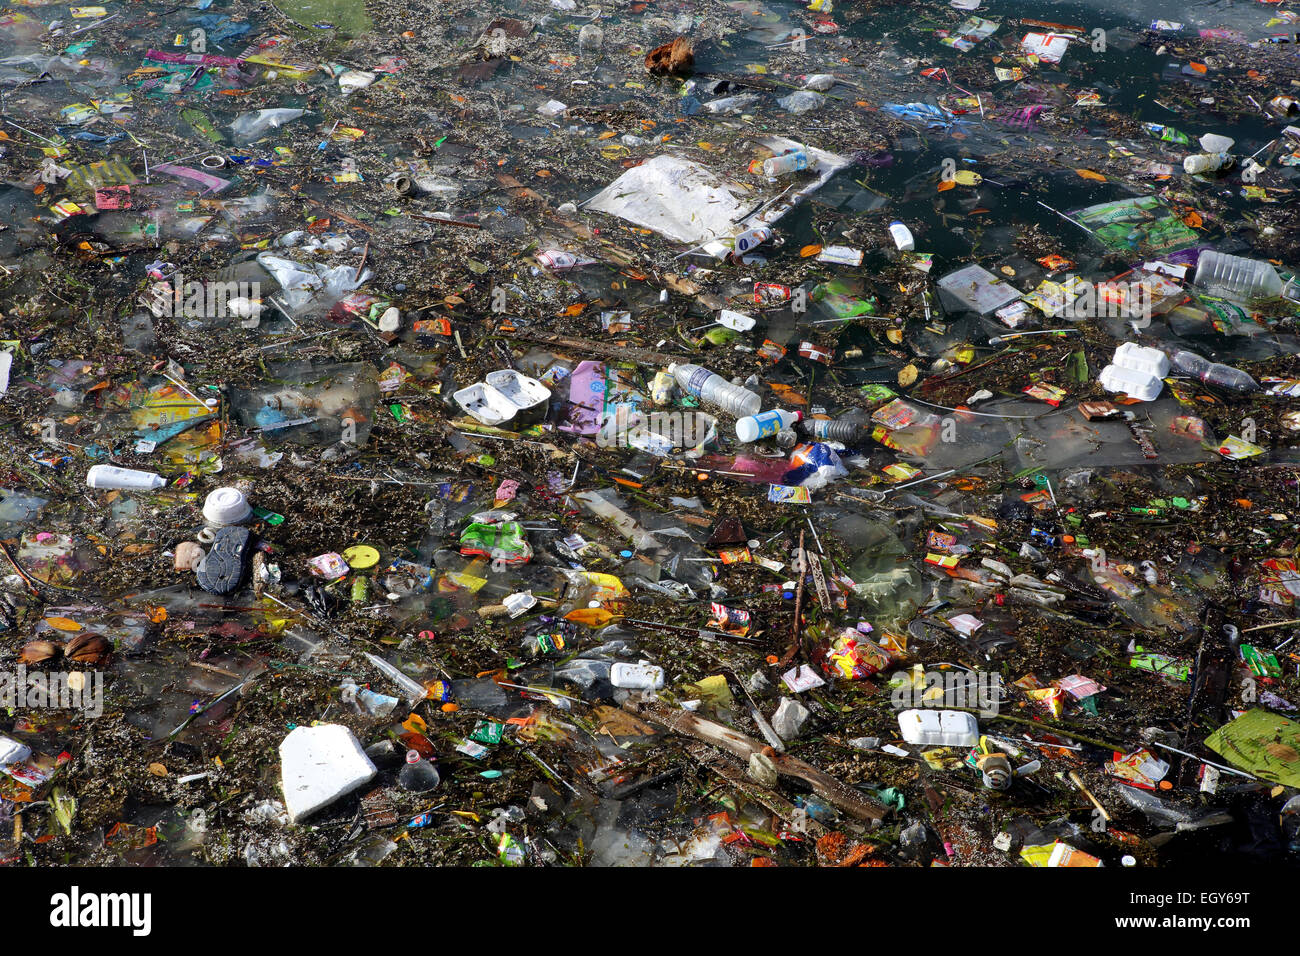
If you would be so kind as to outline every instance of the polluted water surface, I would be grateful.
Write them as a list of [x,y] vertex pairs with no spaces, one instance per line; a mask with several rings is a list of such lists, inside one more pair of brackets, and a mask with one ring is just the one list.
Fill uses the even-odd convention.
[[25,0],[0,13],[0,860],[16,865],[1159,867],[1300,860],[1300,359],[1300,77],[1296,3],[752,0],[705,2],[226,0],[74,6]]

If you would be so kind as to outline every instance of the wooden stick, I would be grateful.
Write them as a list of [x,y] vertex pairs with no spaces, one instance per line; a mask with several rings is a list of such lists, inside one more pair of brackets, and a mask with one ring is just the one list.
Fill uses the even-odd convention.
[[[772,750],[762,742],[723,725],[704,719],[689,711],[672,708],[658,701],[629,701],[623,707],[664,726],[672,733],[698,740],[731,753],[747,762],[753,754]],[[877,821],[883,819],[889,811],[850,786],[803,761],[788,755],[777,754],[773,759],[779,775],[793,777],[810,785],[815,792],[833,805],[859,820]]]
[[1085,795],[1101,814],[1106,821],[1110,822],[1111,816],[1093,794],[1088,789],[1077,772],[1072,769],[1069,773],[1069,778],[1074,785]]
[[369,241],[367,241],[363,249],[363,255],[354,275],[354,282],[359,280],[365,266],[368,256]]
[[801,528],[798,549],[800,567],[796,590],[796,599],[792,632],[792,644],[796,646],[802,646],[800,630],[801,613],[805,579],[807,572],[807,556],[804,550],[805,532]]
[[498,332],[501,337],[577,350],[582,352],[650,365],[666,366],[681,359],[652,350],[628,346],[620,346],[553,334],[516,331]]
[[1300,620],[1292,619],[1290,620],[1280,621],[1256,626],[1245,629],[1240,633],[1245,634],[1279,627],[1292,626],[1300,627]]
[[0,552],[25,583],[30,593],[34,596],[40,596],[40,593],[32,582],[31,578],[26,571],[22,568],[4,543],[0,540]]

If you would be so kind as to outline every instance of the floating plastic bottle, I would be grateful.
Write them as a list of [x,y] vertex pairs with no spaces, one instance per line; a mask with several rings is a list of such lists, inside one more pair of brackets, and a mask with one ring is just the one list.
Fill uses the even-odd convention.
[[747,443],[774,436],[793,425],[801,418],[800,413],[774,409],[755,415],[739,418],[736,424],[736,435],[739,440]]
[[771,240],[774,234],[769,227],[759,227],[748,230],[736,236],[734,240],[734,247],[736,255],[741,255],[751,252],[760,245]]
[[895,221],[890,224],[889,229],[891,236],[894,240],[897,248],[901,251],[910,251],[915,249],[915,243],[913,235],[906,225],[900,221]]
[[1210,173],[1229,168],[1233,162],[1232,157],[1226,152],[1195,154],[1186,157],[1183,164],[1185,173],[1191,175]]
[[745,388],[734,385],[721,376],[701,366],[690,364],[673,364],[669,369],[674,375],[679,386],[688,394],[698,397],[701,402],[718,408],[738,418],[755,415],[761,410],[762,401],[761,397]]
[[1213,362],[1193,352],[1186,350],[1178,349],[1168,354],[1173,368],[1186,375],[1194,377],[1207,384],[1236,391],[1249,392],[1261,390],[1259,384],[1247,373],[1231,366]]
[[809,162],[808,154],[802,150],[795,150],[763,161],[763,172],[766,177],[773,178],[807,169]]
[[819,440],[841,442],[846,444],[866,438],[868,431],[863,424],[849,420],[803,419],[796,424],[798,431],[806,436]]
[[440,784],[440,775],[431,762],[423,758],[417,750],[412,749],[407,752],[405,764],[399,772],[398,783],[401,788],[409,792],[420,793],[431,791]]
[[1258,260],[1211,251],[1202,252],[1198,261],[1194,284],[1227,298],[1242,299],[1271,298],[1296,289],[1295,283],[1285,283],[1270,263]]
[[659,541],[630,515],[613,502],[604,496],[597,489],[573,494],[574,498],[582,503],[596,516],[611,521],[626,538],[639,550],[656,550],[660,545]]

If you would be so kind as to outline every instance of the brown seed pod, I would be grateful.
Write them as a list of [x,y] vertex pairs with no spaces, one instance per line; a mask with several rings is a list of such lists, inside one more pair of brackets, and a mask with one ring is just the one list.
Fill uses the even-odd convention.
[[112,649],[111,643],[100,634],[88,632],[76,636],[66,643],[64,650],[65,656],[71,660],[83,663],[99,664],[106,659]]
[[644,60],[647,71],[656,74],[686,75],[692,72],[694,64],[693,50],[691,42],[683,37],[677,37],[670,43],[661,45],[650,52]]
[[28,642],[20,651],[20,661],[25,664],[33,664],[40,663],[57,658],[62,650],[58,644],[45,640],[36,640]]

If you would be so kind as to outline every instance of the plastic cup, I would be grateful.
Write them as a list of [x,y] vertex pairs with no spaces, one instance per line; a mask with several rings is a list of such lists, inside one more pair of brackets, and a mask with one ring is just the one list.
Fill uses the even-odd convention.
[[251,508],[244,494],[235,487],[217,488],[207,496],[203,508],[204,519],[211,525],[221,527],[240,524],[248,519],[251,514]]

